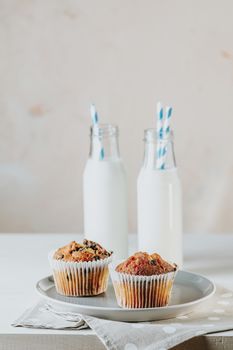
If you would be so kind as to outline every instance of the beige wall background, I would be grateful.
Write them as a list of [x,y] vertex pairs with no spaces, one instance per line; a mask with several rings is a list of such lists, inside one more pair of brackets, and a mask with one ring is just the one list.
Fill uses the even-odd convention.
[[153,126],[157,100],[174,106],[173,126],[175,134],[176,157],[182,175],[184,198],[184,227],[186,232],[216,232],[233,231],[232,207],[233,203],[233,97],[233,2],[229,0],[98,0],[0,0],[0,223],[0,232],[75,232],[83,230],[82,191],[82,173],[88,155],[89,143],[89,105],[93,100],[98,108],[102,121],[119,124],[120,130],[120,145],[129,178],[129,214],[131,231],[136,231],[136,178],[142,162],[143,147],[142,138],[144,129]]

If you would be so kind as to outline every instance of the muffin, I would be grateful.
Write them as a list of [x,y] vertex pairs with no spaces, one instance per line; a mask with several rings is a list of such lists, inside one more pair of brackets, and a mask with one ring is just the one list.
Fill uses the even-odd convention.
[[112,252],[109,252],[97,243],[86,239],[84,239],[82,244],[73,241],[67,245],[58,249],[54,253],[54,251],[49,254],[49,261],[52,268],[56,289],[59,294],[67,296],[92,296],[100,294],[106,291],[107,287],[109,273],[108,266],[112,259]]
[[168,305],[175,276],[177,269],[177,264],[171,264],[162,259],[160,255],[155,253],[150,255],[144,252],[137,252],[126,260],[116,266],[111,265],[110,272],[117,300],[120,307],[127,308],[143,308],[160,307]]

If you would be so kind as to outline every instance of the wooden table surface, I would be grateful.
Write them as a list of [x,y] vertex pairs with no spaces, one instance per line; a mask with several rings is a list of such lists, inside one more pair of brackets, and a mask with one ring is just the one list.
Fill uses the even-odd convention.
[[[87,350],[92,349],[104,349],[104,347],[92,330],[63,331],[31,329],[25,328],[15,328],[11,326],[11,322],[21,315],[25,309],[31,306],[39,300],[35,288],[36,282],[41,278],[51,274],[47,259],[47,253],[52,249],[63,245],[72,240],[80,240],[82,235],[74,234],[22,234],[18,233],[12,234],[2,234],[0,236],[1,253],[0,258],[0,270],[1,274],[0,283],[0,350],[39,350],[44,349],[48,350],[79,349]],[[185,234],[184,239],[184,268],[190,271],[197,272],[210,278],[216,283],[220,284],[233,291],[233,234]],[[175,348],[181,350],[207,349],[220,350],[233,350],[233,330],[194,338]],[[136,251],[136,235],[130,235],[130,252]]]

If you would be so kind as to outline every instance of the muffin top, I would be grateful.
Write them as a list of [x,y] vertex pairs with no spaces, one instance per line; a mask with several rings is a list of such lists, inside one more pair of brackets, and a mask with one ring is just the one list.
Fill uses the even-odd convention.
[[137,252],[126,260],[119,264],[116,268],[116,272],[124,273],[132,275],[147,276],[158,275],[174,271],[176,271],[177,267],[175,264],[172,265],[162,259],[160,255],[156,253],[150,254],[143,252]]
[[72,241],[72,242],[65,246],[60,248],[54,253],[53,258],[57,260],[62,260],[68,262],[83,262],[103,260],[103,259],[107,258],[112,255],[112,252],[109,252],[100,245],[97,243],[90,240],[84,239],[82,244],[77,243],[76,241]]

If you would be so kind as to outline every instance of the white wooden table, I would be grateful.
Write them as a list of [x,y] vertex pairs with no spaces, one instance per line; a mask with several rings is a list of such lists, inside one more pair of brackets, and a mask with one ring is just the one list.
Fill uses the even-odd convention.
[[[65,331],[42,330],[21,328],[15,328],[10,325],[26,308],[37,302],[38,298],[35,289],[36,281],[51,273],[47,260],[47,253],[52,249],[66,244],[72,240],[80,240],[82,235],[72,234],[47,234],[0,234],[0,275],[0,350],[54,350],[100,349],[104,349],[104,347],[93,332],[89,330]],[[191,235],[187,234],[184,238],[185,264],[185,269],[203,274],[210,278],[215,282],[233,290],[233,234],[205,235]],[[206,349],[221,350],[233,350],[233,331],[229,331],[198,337],[175,348],[180,350]],[[135,251],[136,240],[135,235],[130,235],[130,252]]]

